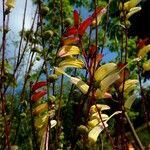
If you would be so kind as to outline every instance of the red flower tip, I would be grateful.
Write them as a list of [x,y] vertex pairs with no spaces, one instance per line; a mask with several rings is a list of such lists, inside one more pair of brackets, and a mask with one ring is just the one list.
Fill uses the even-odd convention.
[[39,91],[33,94],[31,97],[32,102],[36,102],[37,101],[43,96],[48,93],[47,92],[46,90],[41,90],[43,91]]

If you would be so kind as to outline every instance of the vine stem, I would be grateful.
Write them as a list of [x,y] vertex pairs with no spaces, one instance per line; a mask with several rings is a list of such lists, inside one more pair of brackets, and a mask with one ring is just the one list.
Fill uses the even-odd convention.
[[141,73],[140,68],[139,62],[137,63],[138,71],[138,75],[140,87],[141,100],[144,114],[144,118],[147,125],[148,129],[150,129],[149,122],[148,124],[149,120],[149,119],[146,106],[145,103],[145,97],[142,85]]
[[8,122],[7,124],[6,111],[6,100],[4,90],[5,84],[4,86],[5,78],[5,56],[6,40],[6,23],[5,25],[6,21],[5,6],[5,0],[3,0],[2,4],[3,10],[3,28],[2,43],[2,59],[1,70],[0,81],[1,79],[0,83],[1,81],[0,87],[0,91],[2,106],[2,114],[4,117],[4,132],[6,140],[5,143],[6,148],[9,150],[11,149],[11,146],[9,136],[10,132]]
[[125,112],[125,116],[128,122],[130,127],[135,139],[136,140],[138,145],[139,145],[140,150],[144,150],[144,148],[135,130],[133,126],[131,121],[130,120],[129,116],[128,116],[127,112]]
[[[60,93],[58,107],[58,113],[56,117],[57,117],[57,121],[56,132],[56,146],[58,146],[58,141],[61,130],[59,122],[61,113],[62,99],[63,94],[63,90],[64,86],[63,85],[64,79],[64,75],[62,75],[61,78]],[[62,37],[64,29],[63,20],[63,2],[64,1],[60,0],[60,16],[61,30],[61,37]]]

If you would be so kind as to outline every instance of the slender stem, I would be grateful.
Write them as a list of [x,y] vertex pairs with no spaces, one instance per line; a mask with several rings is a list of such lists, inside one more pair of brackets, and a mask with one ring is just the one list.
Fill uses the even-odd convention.
[[144,148],[135,130],[133,126],[131,121],[130,120],[129,116],[128,116],[127,112],[125,112],[125,116],[128,122],[132,132],[137,143],[140,149],[140,150],[144,150]]
[[22,41],[23,41],[24,29],[26,17],[27,4],[28,0],[26,0],[25,3],[24,9],[23,20],[21,34],[21,39],[20,40],[18,54],[17,61],[18,63],[19,59],[21,51]]

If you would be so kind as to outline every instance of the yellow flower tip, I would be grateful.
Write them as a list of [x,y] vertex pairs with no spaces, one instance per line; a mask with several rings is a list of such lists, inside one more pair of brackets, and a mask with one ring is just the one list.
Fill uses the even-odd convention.
[[134,7],[132,8],[131,8],[129,12],[126,16],[127,20],[128,19],[133,15],[141,10],[141,7]]
[[138,58],[142,59],[150,50],[150,44],[149,44],[145,46],[139,50],[138,54]]
[[144,62],[143,67],[144,71],[150,71],[150,60],[146,60],[148,61]]
[[52,120],[50,121],[51,127],[52,129],[55,125],[56,127],[57,121],[56,120]]
[[102,91],[99,89],[97,89],[95,93],[95,98],[98,99],[103,99],[101,98],[106,99],[111,99],[112,97],[113,96],[109,93],[104,91]]
[[57,55],[60,57],[70,56],[75,55],[81,54],[80,53],[80,49],[76,46],[70,46],[66,45],[62,47],[59,51]]
[[80,79],[75,77],[71,77],[70,80],[72,83],[76,85],[79,89],[79,91],[80,89],[82,93],[85,94],[88,92],[89,86],[84,82]]
[[94,77],[96,81],[100,81],[105,78],[105,77],[111,73],[112,73],[117,70],[117,65],[114,63],[108,63],[106,64],[105,64],[99,67],[96,71],[94,75]]
[[6,7],[7,5],[8,9],[10,9],[14,8],[16,4],[16,0],[7,0],[6,3]]
[[[105,104],[96,104],[96,106],[94,105],[91,106],[90,111],[89,111],[92,115],[93,113],[97,112],[97,108],[98,110],[103,111],[103,110],[109,110],[111,108],[108,105],[105,105]],[[96,107],[97,106],[97,107]]]
[[[104,121],[110,118],[109,117],[107,114],[101,114],[100,114],[97,112],[93,114],[92,114],[90,118],[90,120],[97,119],[100,123],[102,118],[102,121]],[[100,116],[100,115],[101,115],[101,119]]]
[[137,5],[142,1],[140,0],[131,0],[124,3],[124,8],[126,11],[130,11],[131,8],[136,7],[136,5]]
[[94,128],[99,122],[99,120],[98,119],[95,119],[88,121],[88,125],[90,128]]
[[[99,135],[103,130],[104,128],[103,123],[100,123],[92,129],[89,133],[88,135],[88,139],[91,143],[95,143],[96,142]],[[104,122],[105,127],[109,127],[108,126],[107,122]]]
[[81,60],[73,58],[68,58],[59,63],[59,67],[70,67],[79,68],[83,68],[84,66],[84,62]]

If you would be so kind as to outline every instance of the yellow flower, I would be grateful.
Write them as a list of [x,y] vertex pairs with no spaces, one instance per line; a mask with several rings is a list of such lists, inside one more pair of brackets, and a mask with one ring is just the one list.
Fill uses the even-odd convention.
[[145,71],[149,71],[150,69],[150,59],[148,60],[145,62],[144,61],[143,68]]
[[16,0],[7,0],[6,2],[6,6],[10,9],[15,7],[16,3]]
[[130,11],[131,8],[136,7],[136,5],[137,5],[142,1],[140,0],[130,0],[124,3],[124,9],[128,11]]
[[63,57],[68,56],[76,55],[80,54],[80,49],[76,46],[70,46],[66,45],[64,46],[59,50],[58,55],[59,57]]

